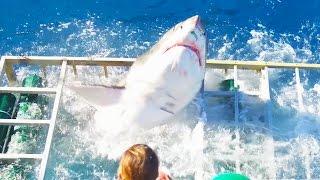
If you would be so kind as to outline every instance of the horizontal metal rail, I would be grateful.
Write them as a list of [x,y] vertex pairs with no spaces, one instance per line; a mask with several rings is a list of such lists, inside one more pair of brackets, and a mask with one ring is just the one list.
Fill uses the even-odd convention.
[[[224,96],[229,97],[234,96],[235,91],[213,91],[207,90],[209,91],[205,91],[205,94],[209,96]],[[259,96],[260,94],[260,92],[258,91],[250,91],[246,92],[246,95],[251,96]],[[240,93],[239,91],[238,93]]]
[[11,64],[24,63],[42,65],[61,65],[62,62],[66,60],[67,61],[67,65],[87,65],[114,66],[130,66],[135,60],[135,58],[112,58],[86,57],[68,57],[48,56],[4,56],[4,58],[7,62]]
[[45,124],[49,125],[50,124],[50,120],[37,120],[21,119],[0,119],[0,125],[47,125]]
[[316,64],[298,63],[290,63],[266,61],[251,61],[231,60],[218,60],[210,59],[206,61],[207,68],[208,67],[212,67],[224,69],[232,69],[234,65],[237,65],[238,69],[245,69],[260,70],[266,67],[273,68],[291,68],[293,69],[298,67],[299,68],[305,68],[318,69],[320,68],[320,64]]
[[[239,158],[242,163],[253,161],[264,162],[268,163],[269,159],[267,158],[261,158],[261,156],[257,154],[242,154],[239,156],[231,154],[215,154],[217,155],[213,155],[213,159],[216,160],[223,161],[227,161],[234,162],[235,160],[235,159]],[[287,161],[291,159],[292,157],[289,155],[284,155],[280,157],[277,157],[277,160],[282,160]]]
[[234,93],[236,92],[232,91],[205,91],[205,94],[209,96],[224,96],[229,97],[234,96]]
[[5,93],[17,93],[34,94],[54,94],[56,93],[56,89],[54,88],[43,88],[27,87],[0,87],[0,92]]
[[[49,56],[2,56],[2,59],[5,59],[9,64],[22,63],[26,63],[44,65],[61,65],[62,61],[66,60],[68,65],[91,65],[112,66],[130,66],[137,58],[114,58],[110,57],[106,58],[96,57],[71,57]],[[253,61],[231,60],[224,60],[208,59],[206,62],[207,67],[212,67],[224,69],[232,69],[236,64],[238,69],[247,69],[260,70],[265,67],[274,68],[316,68],[316,69],[320,68],[320,64],[296,63],[289,63],[269,61]]]
[[15,154],[7,153],[5,154],[0,154],[0,159],[8,159],[12,160],[17,159],[42,159],[43,157],[43,155],[41,154]]

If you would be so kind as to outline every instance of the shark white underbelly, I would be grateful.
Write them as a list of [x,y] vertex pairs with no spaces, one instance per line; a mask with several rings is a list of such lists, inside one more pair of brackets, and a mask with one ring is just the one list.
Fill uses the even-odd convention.
[[[178,24],[166,33],[158,43],[147,53],[138,59],[131,68],[126,80],[125,88],[121,89],[110,88],[100,89],[77,87],[72,88],[86,99],[98,109],[95,119],[99,126],[103,126],[104,121],[113,122],[114,130],[130,128],[135,126],[143,128],[150,128],[165,123],[172,116],[178,112],[188,104],[195,96],[199,90],[204,79],[205,65],[206,37],[198,16],[194,16]],[[113,103],[106,103],[108,99]],[[101,96],[98,96],[99,92],[101,92]]]
[[[142,68],[139,68],[139,72],[136,74],[131,73],[127,83],[126,90],[121,98],[120,102],[125,108],[124,112],[130,114],[130,115],[125,114],[123,119],[129,119],[133,122],[137,122],[142,127],[150,127],[164,123],[171,116],[175,114],[188,104],[194,97],[200,88],[204,74],[203,69],[199,66],[195,66],[196,63],[199,63],[196,54],[187,48],[183,47],[176,47],[165,54],[157,57],[152,60]],[[148,76],[144,75],[146,74],[151,74]],[[192,67],[197,67],[199,68],[190,68]],[[126,116],[133,116],[129,118]],[[149,71],[151,73],[145,73]]]

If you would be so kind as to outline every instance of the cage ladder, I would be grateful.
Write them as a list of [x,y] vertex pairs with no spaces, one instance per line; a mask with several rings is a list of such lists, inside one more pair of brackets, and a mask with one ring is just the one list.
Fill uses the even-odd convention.
[[[64,81],[66,72],[67,64],[67,60],[63,60],[61,66],[58,84],[56,88],[41,88],[19,87],[0,87],[0,93],[16,93],[39,94],[55,94],[55,98],[50,120],[42,120],[20,119],[0,119],[0,125],[45,125],[49,126],[48,129],[47,136],[44,149],[41,154],[31,154],[33,153],[27,154],[23,153],[19,154],[13,153],[0,153],[0,160],[3,159],[3,160],[8,159],[12,160],[19,159],[29,159],[40,160],[40,166],[38,179],[43,180],[45,176],[46,168],[49,156],[51,146],[53,137],[54,130],[58,112]],[[6,59],[2,56],[0,63],[0,74],[2,78],[4,66],[6,65]],[[9,81],[11,79],[8,77]]]

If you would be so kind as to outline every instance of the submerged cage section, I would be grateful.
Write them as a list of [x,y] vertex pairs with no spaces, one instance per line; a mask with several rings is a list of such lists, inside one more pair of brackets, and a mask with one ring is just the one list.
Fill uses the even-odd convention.
[[[74,77],[78,75],[77,66],[98,66],[103,68],[104,74],[108,76],[107,67],[112,66],[131,66],[135,58],[97,58],[75,57],[38,57],[2,56],[0,63],[1,82],[0,93],[0,174],[5,174],[8,178],[15,177],[44,179],[56,121],[67,68],[67,66],[71,67]],[[277,162],[276,158],[277,148],[274,144],[273,130],[270,98],[269,69],[276,68],[293,69],[295,74],[297,100],[300,108],[304,109],[302,94],[303,89],[300,83],[299,68],[320,68],[319,64],[302,64],[249,61],[207,60],[207,69],[203,92],[205,99],[208,124],[218,124],[228,128],[234,132],[230,135],[231,143],[228,149],[221,154],[213,154],[214,160],[212,167],[216,173],[228,171],[243,172],[249,176],[255,174],[261,174],[271,179],[275,179],[280,172],[270,166],[266,167],[262,164],[273,164]],[[35,74],[26,74],[22,80],[17,78],[15,71],[17,65],[31,66]],[[46,68],[55,67],[59,70],[57,79],[50,83],[46,82]],[[312,169],[314,162],[307,159],[305,163],[305,179],[312,179]],[[217,122],[215,115],[223,112],[229,115]],[[210,142],[210,148],[216,148],[214,143],[219,144],[220,139],[216,138]],[[19,148],[10,147],[10,143],[20,144]],[[251,116],[247,116],[248,111],[252,111]],[[258,158],[262,154],[268,158]],[[257,142],[265,147],[257,146]],[[245,146],[251,146],[249,151]],[[257,107],[259,111],[254,112]]]

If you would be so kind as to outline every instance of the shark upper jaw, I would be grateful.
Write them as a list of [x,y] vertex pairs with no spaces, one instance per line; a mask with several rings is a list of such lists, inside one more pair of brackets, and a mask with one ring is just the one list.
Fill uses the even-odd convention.
[[196,54],[198,58],[199,65],[201,68],[202,64],[201,58],[200,53],[200,52],[196,45],[194,44],[178,43],[174,44],[173,46],[171,46],[164,51],[164,53],[172,48],[177,47],[184,47],[190,50]]

